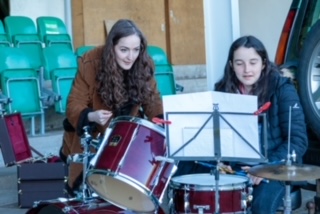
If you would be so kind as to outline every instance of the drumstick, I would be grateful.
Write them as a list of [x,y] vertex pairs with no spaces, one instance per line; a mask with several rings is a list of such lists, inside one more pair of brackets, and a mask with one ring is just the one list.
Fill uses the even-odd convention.
[[156,156],[153,158],[157,161],[167,162],[170,163],[174,163],[174,159],[161,156]]
[[156,123],[157,124],[165,124],[170,125],[171,123],[171,121],[165,120],[155,117],[153,119],[152,117],[152,122]]
[[[243,170],[237,171],[231,170],[228,168],[224,166],[225,167],[221,167],[222,170],[223,168],[224,172],[226,172],[228,174],[232,174],[242,176],[247,176],[248,172],[248,170]],[[269,180],[265,179],[263,179],[262,182],[267,183],[269,183]]]
[[[235,171],[230,168],[226,165],[222,164],[221,163],[219,169],[222,173],[223,172],[227,174],[230,174],[242,176],[247,176],[247,174],[248,170],[245,170]],[[195,161],[195,163],[200,164],[207,167],[211,168],[215,168],[217,166],[207,163],[203,162]],[[269,180],[265,179],[263,179],[262,182],[267,183],[269,183]]]
[[[219,170],[226,173],[233,174],[236,172],[234,171],[227,166],[223,164],[219,164]],[[216,165],[215,165],[208,163],[199,161],[195,161],[196,164],[199,164],[209,168],[216,168]]]
[[258,110],[254,112],[254,115],[258,115],[266,111],[270,108],[271,104],[271,102],[266,102],[265,104],[261,106]]

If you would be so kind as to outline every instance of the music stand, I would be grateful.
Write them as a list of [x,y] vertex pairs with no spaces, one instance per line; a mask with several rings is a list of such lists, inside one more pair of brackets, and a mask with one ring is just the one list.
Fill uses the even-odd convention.
[[[267,142],[265,134],[263,134],[262,142],[264,151],[260,148],[260,143],[258,138],[254,146],[228,121],[224,115],[238,115],[252,117],[257,117],[250,113],[219,112],[217,109],[212,112],[166,112],[165,117],[174,124],[178,115],[184,117],[187,115],[189,118],[193,116],[208,116],[200,127],[186,127],[182,128],[182,135],[184,140],[179,148],[175,148],[175,142],[170,141],[172,133],[173,135],[178,132],[171,133],[172,125],[166,125],[166,134],[168,141],[169,156],[177,160],[202,160],[213,161],[211,160],[230,161],[257,162],[267,162],[267,151],[265,146]],[[231,128],[229,129],[221,129],[220,126],[221,120]],[[263,124],[266,121],[264,113],[258,116],[263,118]],[[191,143],[196,142],[193,144],[201,143],[200,148],[199,145],[195,148]],[[228,143],[228,145],[221,145],[221,138],[224,138],[222,143]],[[237,147],[232,151],[226,150],[232,148],[232,146]],[[267,126],[263,125],[263,130]],[[266,134],[266,129],[262,132]],[[201,146],[206,146],[205,150]],[[228,140],[233,141],[229,144]],[[200,151],[204,152],[201,154],[198,152]],[[235,134],[238,136],[230,136]],[[238,139],[231,139],[236,137]],[[232,130],[235,133],[231,133]]]
[[[214,172],[216,188],[215,195],[215,212],[218,214],[220,210],[219,203],[219,161],[245,161],[266,162],[267,160],[261,151],[261,146],[259,140],[259,135],[257,123],[257,116],[252,113],[238,112],[219,112],[219,103],[213,103],[213,111],[182,111],[167,111],[171,108],[165,105],[172,100],[164,97],[165,115],[165,119],[173,122],[169,125],[166,125],[166,130],[169,154],[169,157],[178,160],[213,160],[217,162],[216,168]],[[266,127],[264,124],[263,137],[263,142],[266,144]],[[237,116],[238,118],[234,124],[229,121]],[[209,97],[208,94],[201,94],[208,98],[212,97],[212,93]],[[175,95],[176,102],[179,102],[179,97]],[[263,122],[266,123],[265,116],[263,114]],[[248,126],[253,132],[247,132]],[[232,96],[226,93],[222,96]],[[239,118],[248,118],[245,120],[239,120]],[[264,145],[265,155],[267,146]],[[221,99],[224,100],[231,100],[229,99]],[[252,140],[256,142],[251,143]]]

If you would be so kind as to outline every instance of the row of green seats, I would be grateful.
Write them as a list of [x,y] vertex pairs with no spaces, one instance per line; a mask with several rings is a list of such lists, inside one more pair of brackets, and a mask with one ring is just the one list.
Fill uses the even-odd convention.
[[41,100],[40,85],[37,72],[30,64],[29,60],[25,54],[18,49],[10,47],[1,47],[0,52],[0,84],[3,95],[8,98],[9,102],[5,103],[1,103],[6,113],[20,112],[24,118],[31,118],[31,134],[34,135],[35,131],[34,117],[40,116],[42,121],[41,126],[41,132],[44,132],[44,108],[43,104]]
[[24,44],[31,43],[36,43],[39,45],[47,47],[54,45],[63,46],[69,48],[73,50],[72,42],[71,37],[68,33],[66,27],[64,23],[61,19],[57,17],[47,16],[41,16],[36,19],[36,25],[31,18],[24,16],[8,16],[4,18],[4,23],[0,22],[0,41],[6,41],[6,44],[16,47]]
[[[41,126],[41,132],[44,133],[44,109],[48,107],[48,100],[53,98],[55,110],[58,113],[64,114],[66,110],[67,99],[75,76],[77,71],[77,58],[71,49],[52,46],[44,48],[42,53],[43,61],[43,68],[38,70],[33,67],[30,61],[30,56],[23,51],[23,49],[12,47],[0,47],[0,84],[3,95],[7,97],[11,102],[5,104],[4,108],[7,113],[20,112],[24,118],[40,115],[42,123]],[[43,80],[41,77],[41,72],[45,72],[49,77],[51,87],[49,90],[43,87]]]
[[[4,20],[4,26],[1,21],[0,28],[0,39],[7,40],[10,45],[4,44],[3,42],[2,46],[6,46],[18,48],[22,50],[28,56],[31,66],[37,70],[42,70],[44,79],[49,81],[51,78],[50,73],[47,69],[43,69],[45,61],[44,63],[44,58],[43,49],[46,48],[56,47],[59,48],[68,49],[73,52],[72,42],[70,37],[67,32],[66,27],[62,20],[56,17],[50,17],[46,16],[38,17],[36,20],[37,26],[30,17],[22,16],[7,16]],[[1,42],[0,45],[1,48]]]

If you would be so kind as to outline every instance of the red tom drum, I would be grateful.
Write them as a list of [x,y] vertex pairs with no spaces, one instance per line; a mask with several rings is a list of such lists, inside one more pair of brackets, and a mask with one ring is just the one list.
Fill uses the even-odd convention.
[[[169,193],[171,202],[170,209],[174,214],[187,213],[215,213],[215,188],[215,176],[208,174],[192,174],[190,175],[186,175],[174,177],[171,180]],[[232,213],[246,213],[246,205],[247,193],[246,189],[249,178],[242,176],[219,174],[220,179],[218,184],[220,212],[221,214]]]
[[114,118],[110,125],[111,131],[108,137],[101,144],[91,167],[86,176],[86,183],[102,198],[117,206],[138,212],[153,212],[159,208],[172,175],[177,168],[171,159],[167,158],[167,147],[165,139],[165,133],[163,128],[148,121],[140,118],[125,116]]

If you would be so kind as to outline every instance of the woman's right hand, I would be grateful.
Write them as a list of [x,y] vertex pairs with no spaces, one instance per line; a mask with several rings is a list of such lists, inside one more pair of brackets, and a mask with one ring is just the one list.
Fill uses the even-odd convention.
[[[264,179],[265,178],[258,177],[248,174],[247,175],[253,185],[259,185]],[[245,167],[241,167],[242,169],[243,170],[247,172],[248,172],[251,167],[247,166],[243,166]]]
[[95,122],[100,125],[102,125],[102,126],[106,124],[108,120],[112,117],[112,113],[111,111],[103,110],[97,110],[93,112],[90,112],[88,115],[88,120],[91,122]]

